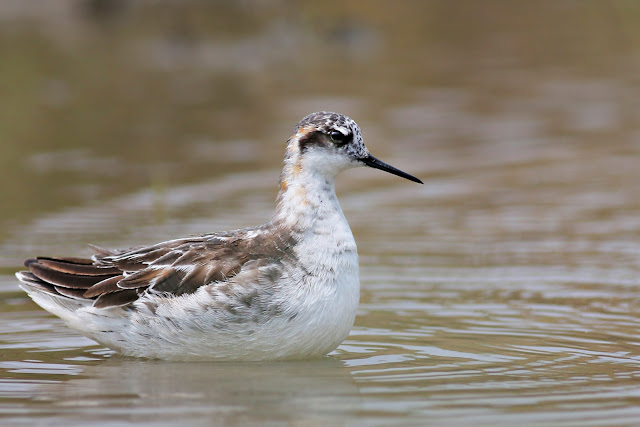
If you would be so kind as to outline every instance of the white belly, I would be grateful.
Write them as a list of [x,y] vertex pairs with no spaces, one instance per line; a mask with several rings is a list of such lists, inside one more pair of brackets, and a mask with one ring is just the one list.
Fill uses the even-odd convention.
[[[224,323],[220,310],[212,309],[220,301],[215,301],[204,286],[195,293],[178,297],[146,296],[135,303],[137,310],[116,309],[110,317],[103,310],[97,311],[89,307],[77,312],[84,327],[72,326],[91,338],[130,356],[179,360],[269,360],[320,357],[334,350],[348,335],[353,325],[359,300],[359,280],[357,255],[355,251],[348,250],[340,253],[339,260],[327,258],[328,264],[313,262],[313,274],[308,274],[303,270],[292,271],[290,275],[281,279],[281,288],[274,296],[283,307],[281,311],[258,319],[243,319],[230,323]],[[155,310],[149,311],[145,302],[152,302]]]

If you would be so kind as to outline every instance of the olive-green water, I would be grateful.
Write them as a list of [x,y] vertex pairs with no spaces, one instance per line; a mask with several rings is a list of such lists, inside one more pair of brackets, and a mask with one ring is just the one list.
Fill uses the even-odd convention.
[[[640,418],[640,5],[632,1],[539,2],[509,1],[422,1],[227,2],[32,1],[9,0],[0,4],[0,422],[3,426],[240,425],[376,425],[607,426],[637,425]],[[375,156],[426,181],[424,187],[375,170],[349,170],[339,178],[338,193],[360,251],[362,297],[356,324],[349,338],[325,360],[281,363],[171,363],[123,358],[66,328],[60,320],[38,308],[19,289],[13,275],[25,258],[37,255],[90,255],[87,243],[116,248],[151,243],[184,235],[255,225],[268,219],[273,209],[282,154],[292,126],[305,114],[326,108],[351,115],[362,127],[366,144]]]

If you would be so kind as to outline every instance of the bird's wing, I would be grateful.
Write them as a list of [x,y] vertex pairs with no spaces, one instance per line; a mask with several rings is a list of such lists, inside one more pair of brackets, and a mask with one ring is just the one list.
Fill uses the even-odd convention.
[[265,230],[255,229],[224,234],[208,235],[164,242],[151,246],[122,251],[107,251],[99,249],[93,259],[75,258],[43,257],[27,260],[25,264],[29,270],[20,273],[21,280],[27,284],[49,294],[83,300],[93,300],[93,306],[99,308],[127,305],[146,293],[158,293],[168,296],[177,296],[195,292],[199,287],[217,282],[224,282],[237,275],[248,261],[264,259],[278,260],[291,255],[293,241],[282,236],[275,236]]

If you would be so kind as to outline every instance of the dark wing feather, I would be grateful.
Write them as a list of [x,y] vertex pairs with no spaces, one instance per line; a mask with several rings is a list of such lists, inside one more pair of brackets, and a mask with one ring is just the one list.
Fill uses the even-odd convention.
[[94,302],[93,306],[97,308],[107,308],[117,306],[121,306],[126,305],[137,300],[139,296],[136,290],[123,290],[118,292],[102,294]]
[[52,294],[57,294],[59,293],[55,290],[55,286],[45,282],[38,278],[32,273],[28,271],[22,271],[20,275],[20,280],[30,286],[39,290],[45,293]]
[[[150,287],[156,292],[179,294],[185,293],[186,289],[180,286],[186,273],[173,267],[169,267],[161,270],[161,272],[154,278],[154,282]],[[201,283],[198,287],[203,285],[205,283]]]
[[118,282],[123,279],[123,275],[119,275],[104,280],[99,282],[87,289],[84,293],[84,298],[92,298],[97,297],[103,294],[111,293],[116,292],[122,290],[122,288],[118,286]]
[[78,275],[87,275],[91,276],[113,274],[120,274],[121,270],[114,267],[105,267],[97,268],[90,259],[81,259],[75,258],[76,262],[52,258],[41,257],[36,260],[42,266],[47,267],[60,272],[68,273]]
[[75,299],[85,299],[84,296],[85,290],[83,289],[75,289],[58,286],[54,286],[55,291],[64,296]]
[[30,269],[21,273],[21,279],[31,286],[49,294],[83,300],[91,299],[99,294],[87,296],[87,291],[97,285],[97,289],[101,290],[100,294],[107,291],[114,292],[123,291],[119,288],[113,288],[122,277],[123,272],[119,268],[96,266],[91,259],[71,258],[61,258],[44,257],[25,261],[25,266]]
[[120,271],[114,272],[110,269],[105,273],[100,272],[98,267],[93,268],[95,274],[84,274],[84,270],[89,266],[82,264],[78,265],[79,271],[74,273],[68,268],[75,264],[65,263],[65,269],[59,269],[54,266],[44,264],[38,260],[35,262],[31,262],[27,265],[32,273],[38,278],[48,283],[68,288],[77,289],[87,289],[99,282],[120,273]]
[[93,300],[94,307],[103,308],[127,305],[146,292],[161,293],[174,296],[196,292],[199,287],[215,282],[225,281],[239,273],[247,261],[265,258],[275,260],[285,257],[292,257],[295,240],[276,230],[252,229],[251,237],[247,236],[247,229],[233,233],[196,237],[165,242],[156,245],[124,251],[111,251],[98,248],[93,259],[45,257],[27,260],[25,264],[30,272],[22,272],[22,280],[46,293],[77,299]]

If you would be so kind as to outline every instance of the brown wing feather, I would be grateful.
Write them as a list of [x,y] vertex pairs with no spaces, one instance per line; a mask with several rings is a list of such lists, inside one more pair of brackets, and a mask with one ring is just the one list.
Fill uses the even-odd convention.
[[88,289],[84,293],[84,298],[92,298],[97,297],[103,294],[116,292],[122,290],[122,288],[118,286],[118,282],[123,279],[123,275],[118,275],[102,281],[97,283]]
[[38,260],[47,260],[79,265],[92,265],[93,261],[87,258],[69,257],[38,257]]
[[[178,295],[185,293],[181,285],[186,274],[185,272],[172,267],[161,269],[161,271],[155,277],[153,282],[150,286],[155,292],[172,293]],[[204,282],[199,285],[202,286]]]
[[296,257],[292,249],[296,242],[289,236],[264,229],[253,229],[252,238],[247,238],[246,230],[220,235],[211,235],[170,241],[147,247],[123,251],[113,251],[97,249],[93,259],[48,257],[27,260],[25,264],[30,270],[23,274],[25,281],[47,293],[78,299],[93,300],[94,307],[103,308],[126,305],[134,301],[145,292],[159,292],[167,294],[180,295],[195,292],[199,287],[215,282],[225,281],[237,274],[248,261],[259,259],[275,259]]
[[64,296],[65,296],[76,299],[84,299],[84,295],[85,291],[84,289],[75,289],[58,286],[54,286],[55,291]]
[[[30,262],[28,266],[31,272],[38,278],[48,283],[66,288],[79,289],[86,289],[101,281],[112,277],[115,273],[97,274],[90,275],[70,272],[54,268],[50,265],[46,265],[38,261],[36,262]],[[86,267],[85,265],[81,265],[81,267]]]
[[138,293],[134,290],[123,290],[118,292],[103,294],[98,297],[94,302],[93,306],[97,308],[106,308],[110,307],[126,305],[138,299]]
[[125,277],[118,282],[118,287],[125,289],[132,289],[149,286],[153,282],[157,276],[162,274],[165,269],[158,269],[146,268],[130,274]]
[[[78,263],[74,263],[51,258],[39,257],[36,262],[43,266],[59,272],[81,275],[98,276],[110,274],[121,274],[121,270],[115,267],[98,267],[92,264]],[[90,260],[82,260],[85,261],[92,261]]]
[[201,267],[192,269],[189,273],[185,275],[180,286],[180,294],[192,293],[196,291],[203,284],[212,283],[212,281],[207,281],[207,272],[208,270],[206,266]]
[[21,276],[21,280],[27,284],[45,293],[52,294],[59,294],[55,289],[54,285],[49,284],[39,279],[29,271],[23,271]]

